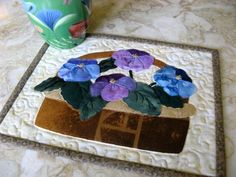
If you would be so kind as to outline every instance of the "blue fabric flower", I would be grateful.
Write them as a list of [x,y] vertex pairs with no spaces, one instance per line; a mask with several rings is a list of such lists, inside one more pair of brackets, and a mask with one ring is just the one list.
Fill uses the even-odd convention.
[[188,98],[196,92],[197,90],[196,86],[192,83],[192,80],[187,74],[184,70],[176,68],[172,66],[168,66],[161,68],[162,69],[156,71],[153,78],[157,85],[163,87],[164,91],[171,96],[179,96],[183,98]]
[[65,81],[74,82],[84,82],[89,80],[98,78],[100,74],[100,70],[99,65],[98,65],[96,60],[89,60],[75,59],[71,59],[61,67],[57,75]]

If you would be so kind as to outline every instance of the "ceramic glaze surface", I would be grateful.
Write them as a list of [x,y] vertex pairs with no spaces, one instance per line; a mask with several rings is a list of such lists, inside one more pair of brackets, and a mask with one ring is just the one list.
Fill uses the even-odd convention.
[[90,13],[90,0],[83,1],[79,0],[55,0],[57,1],[49,0],[40,0],[42,1],[34,0],[23,0],[23,7],[27,13],[29,18],[33,24],[36,30],[37,30],[47,43],[54,47],[65,49],[74,47],[81,43],[85,39],[86,29],[88,25],[88,17]]

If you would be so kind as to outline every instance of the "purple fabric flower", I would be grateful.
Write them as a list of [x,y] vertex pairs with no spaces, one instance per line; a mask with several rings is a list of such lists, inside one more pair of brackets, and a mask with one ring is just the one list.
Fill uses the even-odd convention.
[[121,74],[112,74],[110,75],[102,76],[97,79],[95,83],[91,85],[90,90],[91,95],[94,96],[101,96],[106,101],[115,101],[120,100],[128,96],[129,92],[130,91],[134,90],[136,88],[136,84],[134,80],[131,78]]
[[154,57],[147,53],[148,52],[141,51],[134,49],[131,49],[127,50],[120,50],[113,53],[112,58],[115,59],[115,65],[123,69],[127,70],[131,70],[137,72],[146,69],[150,68],[154,61]]
[[74,59],[70,59],[69,61],[62,66],[58,72],[58,76],[64,80],[64,81],[75,82],[84,82],[89,80],[98,78],[100,74],[100,70],[99,65],[98,65],[96,60],[92,60]]

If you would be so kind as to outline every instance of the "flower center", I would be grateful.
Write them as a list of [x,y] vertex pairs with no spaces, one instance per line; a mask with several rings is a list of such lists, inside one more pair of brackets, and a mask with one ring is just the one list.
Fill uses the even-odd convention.
[[182,79],[181,75],[177,75],[176,78],[177,80],[181,80]]
[[83,68],[84,66],[84,64],[82,63],[78,65],[79,68]]
[[139,56],[136,54],[132,54],[132,55],[134,58],[138,58]]
[[116,80],[112,78],[110,81],[110,83],[114,84],[116,81]]

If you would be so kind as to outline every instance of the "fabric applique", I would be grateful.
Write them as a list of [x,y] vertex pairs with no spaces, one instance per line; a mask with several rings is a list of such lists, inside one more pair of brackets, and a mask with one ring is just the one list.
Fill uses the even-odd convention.
[[[121,101],[129,106],[128,107],[143,114],[151,116],[160,116],[163,107],[183,108],[186,101],[189,97],[196,93],[197,89],[192,80],[184,70],[168,65],[158,69],[152,77],[154,82],[149,84],[136,81],[132,78],[136,71],[137,72],[148,69],[153,65],[155,58],[146,52],[134,49],[129,49],[127,50],[120,50],[113,53],[111,58],[105,59],[98,63],[96,60],[90,59],[73,58],[67,61],[59,70],[57,76],[48,79],[37,85],[34,89],[41,92],[59,89],[63,99],[75,109],[80,110],[80,120],[87,120],[99,112],[110,102]],[[119,73],[115,73],[108,75],[103,75],[104,72],[117,68],[117,67],[129,71],[129,76]]]

